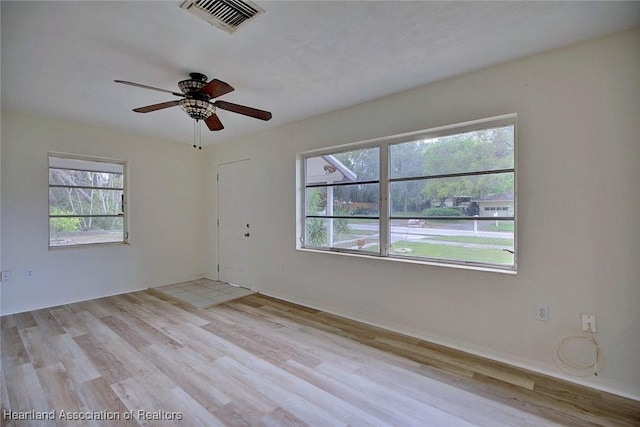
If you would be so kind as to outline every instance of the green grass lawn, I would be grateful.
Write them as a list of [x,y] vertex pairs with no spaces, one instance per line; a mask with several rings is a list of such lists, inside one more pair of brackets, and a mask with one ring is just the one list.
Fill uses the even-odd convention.
[[493,245],[503,246],[509,248],[513,246],[513,239],[495,238],[475,236],[435,236],[433,237],[429,237],[429,240],[444,241],[466,243],[486,244]]
[[392,252],[404,248],[412,250],[408,252],[400,254],[415,257],[422,257],[462,261],[466,261],[509,265],[513,263],[513,254],[507,252],[500,249],[487,249],[459,246],[439,245],[435,243],[426,243],[416,242],[398,241],[393,244]]
[[493,222],[489,224],[482,228],[483,231],[514,231],[514,223],[510,221],[508,222],[504,221],[500,221],[497,226]]

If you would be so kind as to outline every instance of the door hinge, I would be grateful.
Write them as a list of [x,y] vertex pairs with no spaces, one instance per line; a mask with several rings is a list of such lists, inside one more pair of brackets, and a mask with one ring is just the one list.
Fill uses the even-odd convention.
[[220,270],[220,267],[218,263],[217,268],[217,272],[221,271]]
[[216,177],[217,181],[219,181],[219,174],[217,174]]
[[221,220],[217,219],[217,224],[218,228],[220,225],[220,221]]

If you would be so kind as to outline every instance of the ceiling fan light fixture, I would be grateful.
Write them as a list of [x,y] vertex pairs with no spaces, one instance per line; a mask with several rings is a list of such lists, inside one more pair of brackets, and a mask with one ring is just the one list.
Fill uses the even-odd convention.
[[184,94],[190,94],[199,92],[201,88],[207,84],[207,76],[203,74],[197,73],[190,73],[191,79],[183,80],[177,83],[180,89]]
[[180,100],[179,105],[182,110],[195,120],[205,120],[211,116],[215,111],[215,106],[211,103],[207,101],[199,99],[189,98],[184,99]]

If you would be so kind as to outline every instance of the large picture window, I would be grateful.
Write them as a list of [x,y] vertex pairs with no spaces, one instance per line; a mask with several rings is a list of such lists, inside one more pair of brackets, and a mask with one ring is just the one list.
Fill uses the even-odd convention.
[[56,247],[110,243],[126,243],[127,239],[125,208],[125,162],[52,154],[49,157],[49,247]]
[[326,153],[304,154],[304,234],[301,238],[303,248],[348,252],[407,260],[487,267],[508,270],[516,270],[516,222],[515,115],[460,125],[367,143],[347,151],[334,150]]

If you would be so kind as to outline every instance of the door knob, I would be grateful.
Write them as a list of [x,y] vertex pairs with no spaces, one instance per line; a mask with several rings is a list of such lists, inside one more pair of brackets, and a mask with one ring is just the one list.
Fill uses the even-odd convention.
[[249,237],[250,236],[250,232],[249,234],[248,232],[244,234],[245,237]]

